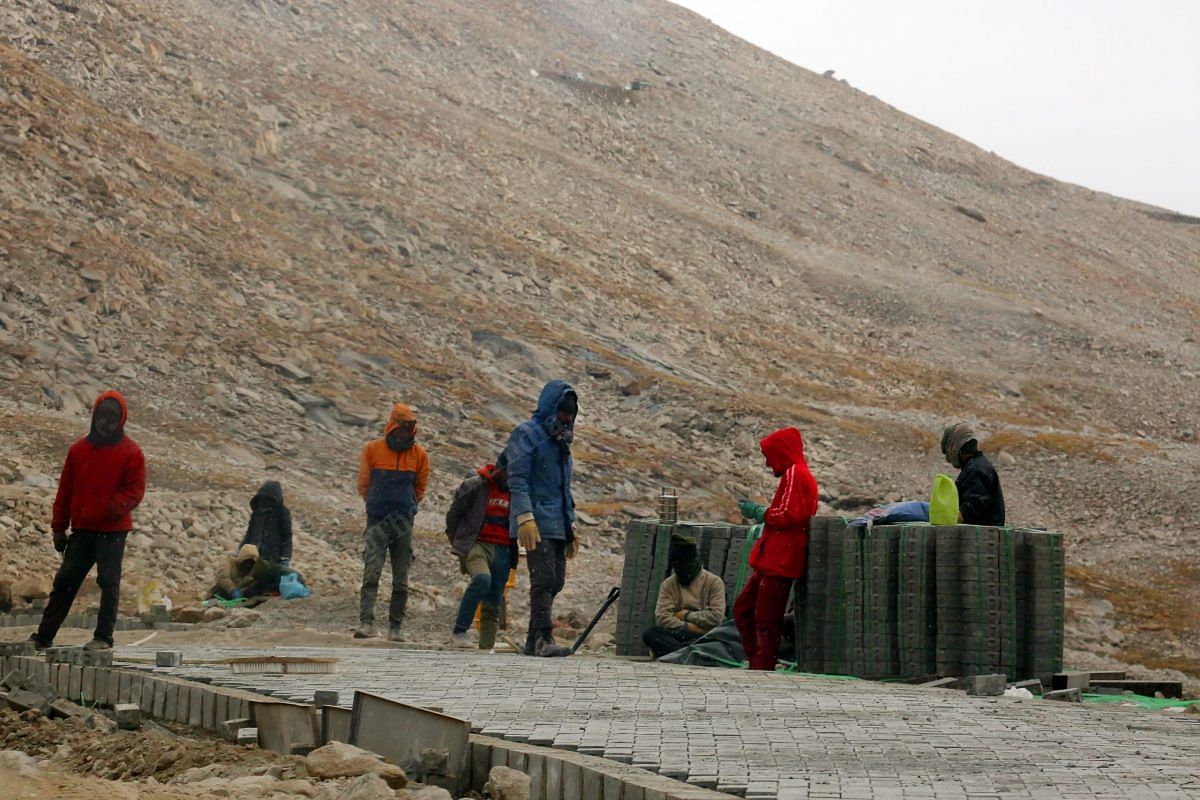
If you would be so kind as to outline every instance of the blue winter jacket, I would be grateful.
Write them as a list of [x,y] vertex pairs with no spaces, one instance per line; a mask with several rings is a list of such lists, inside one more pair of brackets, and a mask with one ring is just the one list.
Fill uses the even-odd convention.
[[573,534],[575,514],[571,485],[573,463],[569,446],[550,436],[549,430],[556,419],[556,409],[561,399],[569,393],[575,394],[574,390],[566,381],[554,380],[543,386],[533,417],[516,428],[511,434],[506,448],[511,496],[510,511],[510,534],[513,539],[517,538],[518,516],[532,511],[542,539],[569,540]]

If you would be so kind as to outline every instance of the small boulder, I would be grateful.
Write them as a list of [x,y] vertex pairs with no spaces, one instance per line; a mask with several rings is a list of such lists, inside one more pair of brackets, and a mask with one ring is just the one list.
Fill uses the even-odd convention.
[[404,800],[454,800],[453,795],[447,790],[443,788],[435,786],[425,786],[416,790],[408,790],[404,795]]
[[19,599],[27,602],[37,599],[44,599],[49,597],[49,582],[44,576],[30,576],[16,579],[11,585],[11,595],[14,600]]
[[388,786],[386,782],[375,773],[361,775],[349,784],[336,796],[336,800],[396,800],[396,794],[394,790]]
[[407,778],[403,769],[385,761],[375,753],[341,742],[332,742],[314,750],[305,757],[305,765],[309,776],[322,779],[376,775],[393,788],[398,789],[403,788],[407,783]]
[[39,774],[39,768],[35,760],[30,756],[23,752],[15,750],[0,751],[0,768],[6,769],[25,777],[33,777]]
[[530,800],[531,780],[529,776],[517,770],[503,766],[496,766],[491,769],[488,780],[484,788],[485,792],[494,800]]
[[172,610],[171,615],[174,622],[183,623],[197,623],[203,620],[205,609],[199,606],[189,606],[175,609]]

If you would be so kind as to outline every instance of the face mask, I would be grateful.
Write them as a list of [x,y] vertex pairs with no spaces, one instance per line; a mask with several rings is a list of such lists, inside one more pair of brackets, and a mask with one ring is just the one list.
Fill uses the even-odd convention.
[[92,430],[88,438],[95,444],[113,444],[122,438],[120,406],[115,401],[106,399],[100,405],[93,417]]
[[681,564],[673,566],[673,572],[676,577],[678,582],[682,585],[688,585],[699,575],[701,568],[699,561],[693,561],[685,564]]
[[556,416],[551,418],[546,427],[548,433],[550,437],[564,444],[569,445],[573,442],[573,425],[574,419],[572,418],[570,422],[564,422],[560,419]]
[[415,442],[415,432],[409,431],[403,431],[399,429],[395,429],[386,435],[386,440],[387,444],[390,449],[396,452],[404,452],[412,448]]

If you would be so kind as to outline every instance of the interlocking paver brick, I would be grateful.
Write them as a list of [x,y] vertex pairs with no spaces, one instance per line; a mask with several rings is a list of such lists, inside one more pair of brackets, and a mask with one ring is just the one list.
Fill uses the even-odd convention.
[[[1000,698],[973,698],[911,686],[779,674],[769,675],[593,658],[541,659],[437,651],[294,648],[276,648],[274,654],[339,657],[338,671],[332,674],[235,676],[211,661],[262,652],[231,648],[187,648],[183,667],[157,671],[311,701],[317,691],[336,691],[346,707],[357,688],[468,719],[474,730],[512,741],[526,741],[603,756],[733,794],[775,800],[803,797],[854,798],[947,798],[1187,797],[1200,795],[1200,724],[1119,710]],[[586,792],[593,780],[566,765],[554,780]],[[145,657],[154,651],[129,648],[118,655]]]

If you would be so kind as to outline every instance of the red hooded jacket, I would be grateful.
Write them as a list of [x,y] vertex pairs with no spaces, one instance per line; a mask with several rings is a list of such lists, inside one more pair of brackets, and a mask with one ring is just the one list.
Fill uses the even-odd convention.
[[753,547],[749,562],[752,568],[761,574],[796,579],[804,577],[810,518],[816,513],[818,501],[818,486],[805,460],[801,433],[796,428],[785,428],[772,433],[760,442],[760,447],[771,469],[781,479],[771,503],[765,513],[763,534]]
[[[138,445],[124,433],[119,441],[110,445],[95,445],[85,437],[74,443],[69,450],[61,474],[57,495],[53,506],[52,529],[56,532],[64,532],[68,529],[107,532],[132,530],[131,511],[140,504],[145,491],[146,477],[144,456]],[[116,391],[106,391],[97,398],[93,407],[93,415],[103,400],[115,399],[121,408],[121,430],[125,425],[128,415],[126,400]]]

